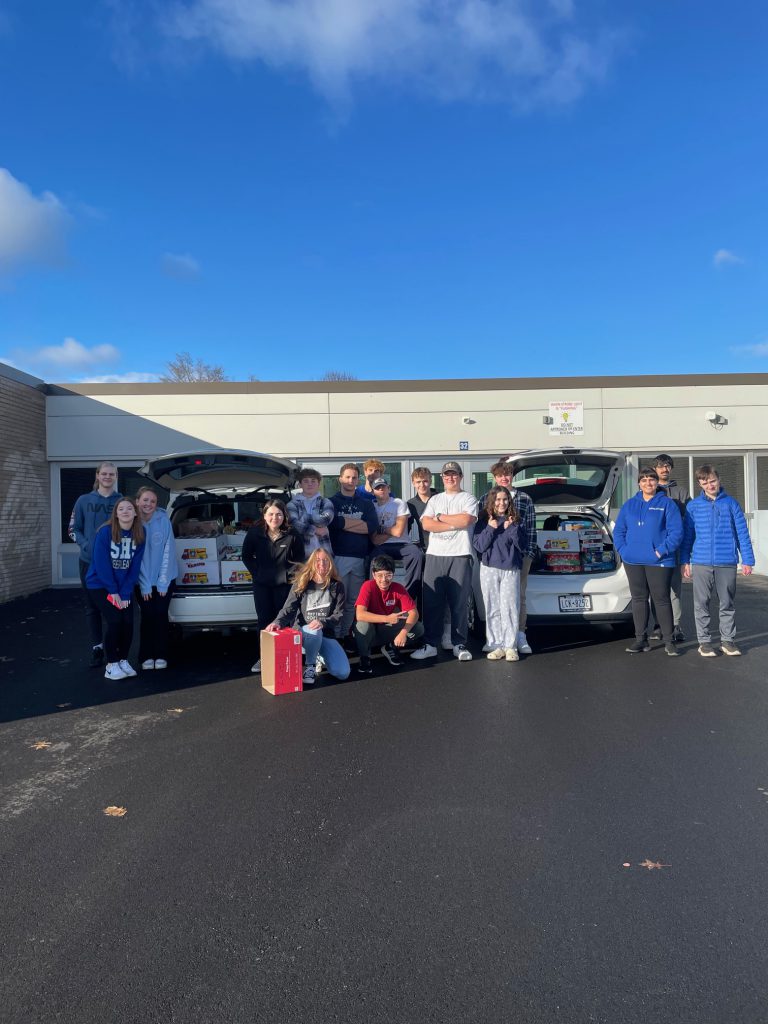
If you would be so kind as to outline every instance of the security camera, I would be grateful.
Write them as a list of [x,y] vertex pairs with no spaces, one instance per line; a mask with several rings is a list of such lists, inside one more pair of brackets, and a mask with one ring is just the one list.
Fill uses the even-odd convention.
[[719,418],[717,412],[710,410],[705,413],[705,418],[708,422],[713,423],[717,422]]
[[471,416],[464,416],[462,419],[462,423],[466,425],[470,425],[476,422],[475,421]]

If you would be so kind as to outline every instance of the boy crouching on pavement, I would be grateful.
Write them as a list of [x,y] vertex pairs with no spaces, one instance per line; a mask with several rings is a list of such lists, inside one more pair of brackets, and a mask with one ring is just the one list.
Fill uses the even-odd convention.
[[404,663],[400,655],[405,646],[423,637],[424,627],[418,620],[418,613],[415,603],[405,588],[393,581],[394,571],[394,562],[388,555],[379,555],[373,559],[371,565],[372,579],[363,583],[356,601],[356,619],[354,634],[360,659],[358,670],[359,675],[372,675],[370,652],[374,643],[382,644],[381,652],[391,665],[398,667]]
[[735,641],[735,598],[737,566],[741,559],[743,575],[750,576],[755,560],[745,516],[738,502],[721,487],[719,473],[713,465],[705,464],[698,468],[695,474],[702,493],[687,505],[684,521],[683,541],[680,551],[680,560],[685,578],[693,578],[694,613],[700,656],[715,657],[716,653],[711,641],[709,603],[714,589],[719,599],[720,648],[724,654],[733,656],[742,654]]

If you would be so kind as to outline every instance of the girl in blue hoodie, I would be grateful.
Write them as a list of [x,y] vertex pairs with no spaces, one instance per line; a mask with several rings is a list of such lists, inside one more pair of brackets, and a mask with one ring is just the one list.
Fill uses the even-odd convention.
[[131,594],[139,576],[144,549],[144,532],[135,502],[128,498],[121,498],[116,504],[108,521],[96,533],[92,547],[92,558],[86,579],[86,584],[102,614],[106,623],[104,646],[107,660],[105,679],[120,680],[137,674],[127,659],[133,635],[133,610],[131,606]]
[[622,505],[614,530],[614,544],[622,559],[629,583],[636,640],[626,651],[638,654],[650,650],[647,637],[649,608],[648,597],[652,598],[661,628],[666,653],[671,656],[679,654],[673,639],[673,615],[670,596],[671,579],[683,533],[681,516],[677,504],[660,489],[658,474],[654,468],[641,468],[638,478],[639,492]]
[[139,657],[142,670],[161,670],[167,668],[168,646],[168,611],[174,583],[177,575],[177,563],[173,531],[165,510],[158,508],[158,495],[152,488],[145,486],[139,489],[136,500],[145,535],[145,546],[139,577],[140,607],[141,617]]

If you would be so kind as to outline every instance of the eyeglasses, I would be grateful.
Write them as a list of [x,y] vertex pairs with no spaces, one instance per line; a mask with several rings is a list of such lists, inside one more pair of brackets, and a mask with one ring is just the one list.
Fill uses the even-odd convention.
[[374,577],[393,578],[394,573],[389,571],[383,570],[379,570],[373,572]]

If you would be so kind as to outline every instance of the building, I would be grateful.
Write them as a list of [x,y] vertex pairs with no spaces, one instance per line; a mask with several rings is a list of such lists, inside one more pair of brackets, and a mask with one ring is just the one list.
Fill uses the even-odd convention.
[[486,489],[488,467],[498,456],[524,449],[569,446],[629,452],[630,464],[614,503],[618,504],[634,489],[634,471],[640,462],[662,450],[674,456],[676,480],[691,487],[693,466],[708,460],[719,466],[725,487],[745,506],[761,573],[768,570],[768,374],[608,377],[510,378],[424,381],[262,382],[181,384],[49,384],[0,364],[0,404],[3,428],[0,437],[0,491],[3,503],[0,531],[0,601],[45,587],[77,582],[77,548],[67,540],[67,524],[75,497],[92,487],[95,463],[108,458],[120,467],[120,490],[131,494],[140,483],[136,471],[147,458],[169,453],[214,448],[252,449],[291,458],[319,469],[334,487],[340,463],[376,455],[386,462],[395,493],[407,496],[411,468],[425,464],[435,472],[449,456],[463,463],[466,487],[480,493]]

